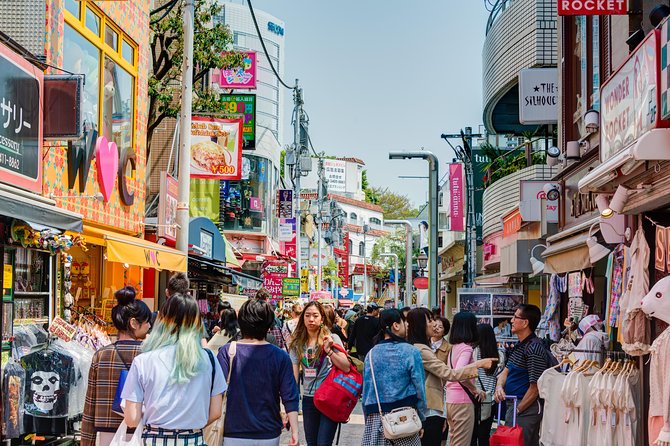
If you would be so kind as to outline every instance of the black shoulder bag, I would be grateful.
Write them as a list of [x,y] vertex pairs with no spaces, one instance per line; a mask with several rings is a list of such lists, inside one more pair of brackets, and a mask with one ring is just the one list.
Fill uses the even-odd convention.
[[[473,435],[476,435],[481,418],[481,404],[467,387],[460,381],[458,381],[459,384],[466,393],[473,404],[474,408],[475,415]],[[452,349],[449,353],[449,359],[450,367],[454,370],[452,359],[453,346]]]

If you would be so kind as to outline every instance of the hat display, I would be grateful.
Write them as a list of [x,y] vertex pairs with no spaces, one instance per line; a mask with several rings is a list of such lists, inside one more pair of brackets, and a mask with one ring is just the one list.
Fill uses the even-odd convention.
[[584,317],[579,323],[578,327],[582,334],[587,333],[592,327],[602,326],[602,322],[599,316],[594,314],[592,314]]

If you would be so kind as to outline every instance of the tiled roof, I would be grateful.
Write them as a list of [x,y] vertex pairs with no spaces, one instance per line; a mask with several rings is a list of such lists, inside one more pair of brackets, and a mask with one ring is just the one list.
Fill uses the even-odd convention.
[[[348,232],[363,233],[363,227],[358,225],[346,224],[343,229]],[[391,234],[390,232],[382,230],[374,229],[370,228],[367,234],[373,236],[380,237],[385,236]]]
[[336,159],[339,160],[347,162],[351,162],[356,163],[361,165],[365,165],[364,161],[358,158],[352,157],[340,157]]

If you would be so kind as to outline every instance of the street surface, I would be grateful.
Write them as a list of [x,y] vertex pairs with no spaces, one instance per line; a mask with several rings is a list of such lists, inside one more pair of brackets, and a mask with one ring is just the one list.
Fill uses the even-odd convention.
[[[364,417],[362,413],[362,408],[359,402],[351,416],[349,423],[342,425],[340,429],[340,436],[339,443],[337,443],[337,435],[335,439],[334,445],[338,444],[342,446],[351,446],[360,445],[364,430]],[[285,446],[289,444],[290,436],[290,432],[284,431],[282,435],[280,445]],[[300,444],[305,445],[304,431],[302,423],[302,416],[299,416],[300,426]]]

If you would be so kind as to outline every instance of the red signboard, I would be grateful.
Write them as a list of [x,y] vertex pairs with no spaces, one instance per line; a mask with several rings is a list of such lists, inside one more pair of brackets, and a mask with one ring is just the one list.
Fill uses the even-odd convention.
[[567,15],[626,15],[628,8],[628,0],[558,0],[558,16]]
[[414,286],[418,289],[428,289],[429,285],[429,281],[427,277],[416,277],[413,282]]
[[338,260],[338,276],[341,281],[341,286],[347,288],[349,287],[349,243],[350,245],[349,233],[345,233],[343,240],[343,249],[335,248],[334,247],[333,251]]
[[450,179],[449,178],[450,190],[450,230],[455,231],[465,231],[465,226],[464,199],[463,193],[464,189],[463,172],[463,165],[459,163],[454,163],[449,165]]
[[288,265],[284,262],[267,262],[264,266],[262,275],[263,281],[263,285],[274,298],[278,297],[282,295],[282,279],[288,277]]

